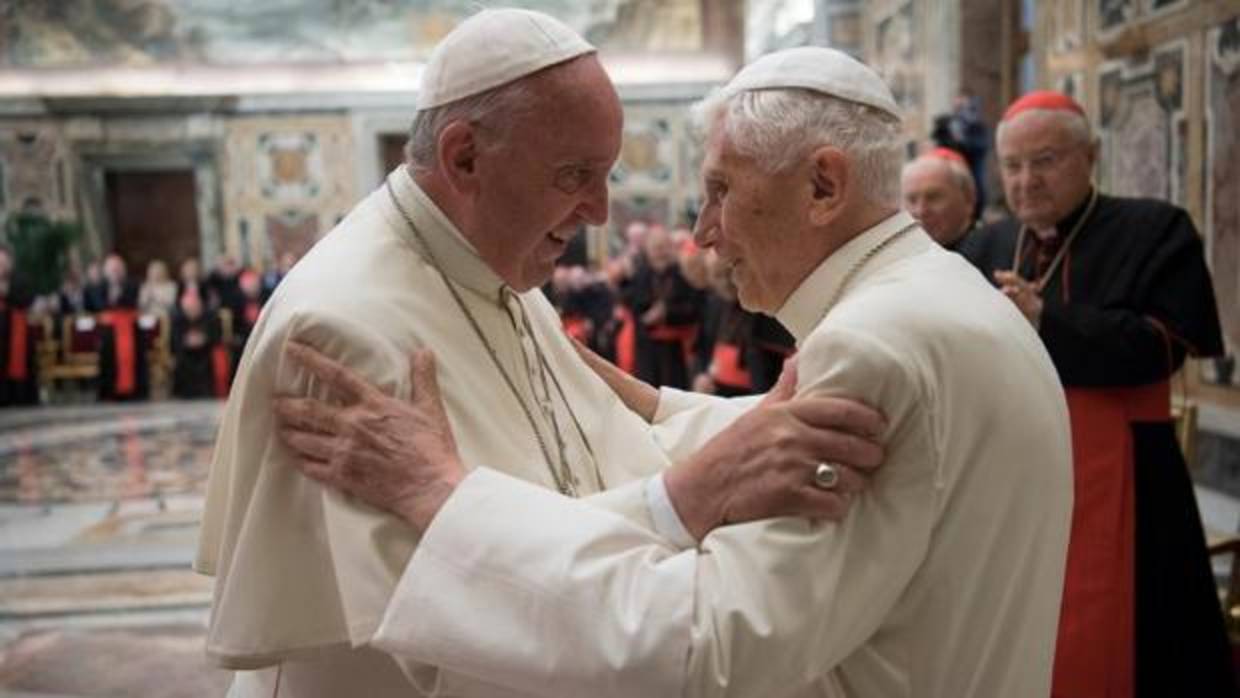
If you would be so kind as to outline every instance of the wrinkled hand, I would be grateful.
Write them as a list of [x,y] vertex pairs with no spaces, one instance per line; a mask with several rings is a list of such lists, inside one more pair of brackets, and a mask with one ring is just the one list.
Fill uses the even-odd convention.
[[410,358],[412,394],[408,401],[387,395],[341,364],[332,360],[303,343],[291,342],[287,350],[289,356],[326,384],[333,395],[346,401],[342,407],[311,397],[279,397],[275,403],[281,440],[297,455],[293,463],[309,477],[403,518],[418,530],[423,532],[465,474],[437,384],[434,355],[430,350],[415,351]]
[[[801,516],[815,519],[840,520],[847,512],[853,495],[866,486],[870,472],[882,462],[883,450],[878,440],[887,427],[881,414],[860,403],[842,398],[804,397],[789,401],[787,391],[767,398],[709,441],[696,455],[666,471],[665,482],[671,502],[690,533],[699,541],[716,526],[782,516]],[[835,463],[841,478],[831,491],[814,486],[813,474],[818,462]]]
[[994,277],[1001,290],[1017,307],[1036,329],[1040,326],[1040,319],[1044,306],[1040,290],[1036,284],[1021,277],[1017,272],[999,270],[994,272]]

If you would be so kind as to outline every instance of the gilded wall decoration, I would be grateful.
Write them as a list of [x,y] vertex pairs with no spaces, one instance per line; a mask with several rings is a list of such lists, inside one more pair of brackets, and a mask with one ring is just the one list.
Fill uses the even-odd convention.
[[1203,364],[1205,379],[1224,385],[1240,386],[1240,376],[1236,372],[1236,358],[1240,350],[1240,15],[1206,32],[1207,118],[1205,231],[1208,256],[1227,347],[1227,356]]
[[677,103],[645,104],[626,104],[624,138],[620,155],[610,175],[611,214],[606,227],[607,247],[612,253],[622,247],[623,231],[630,221],[637,220],[668,225],[675,225],[686,221],[692,211],[696,210],[696,180],[702,151],[696,139],[689,133],[688,118],[689,101]]
[[49,214],[58,217],[71,215],[71,183],[66,180],[67,174],[64,164],[65,148],[60,132],[53,124],[31,122],[0,124],[0,162],[4,174],[0,182],[0,215],[23,207],[36,205]]
[[666,187],[672,184],[675,177],[677,136],[670,118],[662,116],[626,124],[621,151],[610,175],[612,186],[641,187]]
[[1158,198],[1184,205],[1185,157],[1183,81],[1186,46],[1182,40],[1156,49],[1147,61],[1138,65],[1104,65],[1099,78],[1100,110],[1100,133],[1103,145],[1101,171],[1103,188],[1114,195]]
[[241,257],[264,265],[269,264],[285,249],[299,248],[307,237],[323,234],[356,203],[352,167],[328,167],[327,163],[349,163],[355,155],[348,118],[344,116],[292,115],[235,118],[228,122],[223,180],[226,247]]
[[259,156],[257,160],[260,191],[265,198],[280,200],[296,200],[316,197],[322,188],[323,168],[322,154],[316,134],[312,132],[298,133],[261,133],[258,138]]

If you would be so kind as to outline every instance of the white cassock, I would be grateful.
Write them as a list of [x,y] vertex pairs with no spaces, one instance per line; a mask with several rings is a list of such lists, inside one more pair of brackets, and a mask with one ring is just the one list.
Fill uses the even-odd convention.
[[[1054,368],[1031,325],[960,256],[942,250],[917,227],[864,262],[834,308],[825,307],[850,268],[911,218],[900,212],[849,242],[819,265],[777,314],[799,342],[799,391],[849,396],[874,405],[889,418],[885,463],[839,525],[814,525],[795,518],[721,527],[694,549],[672,552],[645,522],[563,497],[485,468],[472,471],[441,509],[406,568],[374,643],[392,653],[538,695],[595,698],[650,696],[929,698],[1044,698],[1048,696],[1072,504],[1072,478],[1067,407]],[[673,457],[702,441],[719,426],[728,401],[664,390],[657,417]],[[631,485],[614,493],[641,501],[642,489]]]
[[[292,455],[277,438],[271,402],[276,393],[324,395],[324,390],[284,357],[287,341],[298,337],[355,369],[388,392],[409,395],[409,352],[422,345],[436,350],[438,377],[458,446],[466,463],[485,464],[540,489],[555,486],[542,450],[525,413],[417,242],[384,187],[378,188],[296,265],[279,287],[251,335],[216,442],[196,569],[217,577],[206,652],[218,665],[239,670],[231,695],[286,696],[507,696],[520,694],[420,664],[396,660],[368,646],[418,539],[407,524],[307,480],[292,466]],[[585,366],[567,340],[554,310],[538,290],[515,296],[486,265],[401,167],[387,177],[397,196],[483,329],[555,457],[556,424],[583,494],[598,491],[591,451],[608,486],[663,470],[667,462],[648,425],[632,412]],[[634,507],[620,518],[654,526],[642,499],[608,494],[588,498],[595,507]],[[553,384],[543,385],[535,346],[522,314],[573,410],[570,415]],[[660,615],[691,612],[677,598]],[[663,671],[672,672],[682,659],[668,655]],[[472,558],[471,544],[458,550],[461,561]],[[540,399],[555,411],[554,423],[538,404]],[[487,520],[491,513],[477,509],[474,517]],[[416,610],[404,622],[419,624]]]

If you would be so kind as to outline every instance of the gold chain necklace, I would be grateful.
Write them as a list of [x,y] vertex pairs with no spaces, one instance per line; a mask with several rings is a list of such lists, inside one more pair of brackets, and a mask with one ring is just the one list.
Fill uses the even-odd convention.
[[[1034,282],[1034,288],[1040,294],[1064,258],[1071,244],[1081,231],[1092,213],[1098,200],[1098,193],[1096,188],[1091,191],[1091,195],[1086,208],[1065,239],[1062,245],[1053,258],[1045,273]],[[1023,249],[1028,226],[1022,224],[1018,236],[1013,258],[1012,271],[1019,275],[1023,261]],[[1036,266],[1036,258],[1033,266]]]
[[867,251],[848,269],[826,306],[822,314],[824,318],[839,300],[845,290],[864,265],[880,252],[891,244],[898,238],[918,225],[915,221],[892,233]]
[[[535,436],[557,490],[565,496],[578,497],[577,480],[568,462],[563,439],[553,412],[549,416],[544,409],[544,416],[549,418],[556,437],[560,469],[556,468],[550,451],[530,409],[478,322],[441,266],[430,247],[396,196],[389,181],[384,181],[390,199],[425,252],[427,258],[444,283],[462,313],[522,410]],[[557,379],[551,372],[552,381],[575,426],[585,448],[592,461],[594,472],[600,491],[605,488],[598,464],[588,440]],[[521,308],[521,319],[534,348],[544,386],[549,366],[533,333],[519,298],[513,298]]]

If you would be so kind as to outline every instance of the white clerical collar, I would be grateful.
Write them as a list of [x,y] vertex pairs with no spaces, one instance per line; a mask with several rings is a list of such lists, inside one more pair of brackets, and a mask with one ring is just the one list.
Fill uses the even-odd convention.
[[[399,206],[407,214],[444,274],[453,282],[491,299],[499,299],[504,282],[482,259],[472,245],[427,194],[417,185],[407,167],[402,165],[388,174],[388,182]],[[425,251],[399,210],[395,210],[393,224],[397,226],[402,236],[411,242],[423,255]]]
[[906,211],[900,211],[852,238],[822,261],[816,269],[809,274],[793,292],[775,314],[776,319],[795,337],[798,347],[820,322],[828,308],[824,307],[836,295],[849,272],[866,254],[898,231],[915,223],[913,219]]

